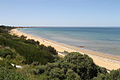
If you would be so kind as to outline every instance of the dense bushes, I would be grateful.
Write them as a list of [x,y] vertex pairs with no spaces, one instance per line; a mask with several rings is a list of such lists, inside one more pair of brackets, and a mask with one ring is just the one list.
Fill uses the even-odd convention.
[[[25,58],[25,63],[30,64],[34,62],[38,62],[42,64],[46,64],[48,62],[53,62],[55,57],[54,55],[57,55],[57,53],[55,49],[49,46],[50,47],[42,46],[44,45],[39,45],[39,42],[37,41],[35,41],[31,39],[26,40],[26,37],[22,35],[21,37],[18,37],[14,35],[11,35],[6,32],[7,33],[1,33],[0,36],[0,45],[4,46],[4,47],[8,46],[13,49],[15,49],[15,51]],[[6,53],[5,49],[4,51],[4,54],[2,54],[3,52],[1,52],[1,53],[0,55],[4,57],[6,57],[6,55],[13,55],[7,52],[6,54],[5,51]]]
[[109,73],[103,74],[99,74],[98,76],[93,79],[94,80],[120,80],[120,69],[116,70],[109,71],[111,72]]
[[104,68],[99,67],[94,64],[92,59],[86,55],[83,55],[79,53],[69,53],[64,59],[58,60],[58,61],[54,63],[50,63],[43,66],[43,64],[41,67],[41,65],[37,67],[35,67],[37,68],[33,70],[33,73],[36,75],[41,75],[45,74],[47,76],[47,80],[89,80],[97,76],[99,72],[100,73],[102,73],[103,74],[108,72],[105,69],[103,73],[102,69]]
[[13,59],[14,58],[16,57],[16,52],[8,47],[4,47],[6,48],[0,48],[0,57],[6,58],[8,56]]
[[0,67],[4,67],[8,69],[14,69],[14,68],[8,60],[0,60]]
[[40,76],[38,80],[40,79],[43,80],[120,80],[120,69],[118,70],[114,70],[110,71],[110,72],[109,74],[105,68],[102,68],[94,64],[92,59],[86,55],[83,55],[79,53],[69,53],[65,58],[61,59],[54,63],[49,63],[45,65],[41,65],[37,66],[36,67],[32,69],[32,74],[37,75],[35,76]]
[[[16,68],[11,65],[12,64],[18,64],[25,65],[25,63],[28,64],[35,63],[42,64],[46,64],[48,62],[53,62],[55,57],[56,54],[57,56],[57,53],[55,49],[51,47],[48,48],[48,47],[41,45],[40,45],[38,41],[33,41],[35,40],[31,39],[26,40],[26,37],[22,35],[23,36],[19,37],[15,35],[11,35],[9,34],[9,30],[13,28],[2,26],[0,26],[0,80],[28,80],[28,78],[22,74],[20,72],[22,71],[18,72],[16,72]],[[24,70],[23,68],[22,70]]]
[[26,40],[23,42],[35,45],[39,45],[40,44],[39,41],[34,41],[33,39],[30,39]]
[[6,67],[1,67],[0,65],[0,80],[31,80],[29,79],[24,75],[17,72],[13,70],[5,68]]
[[50,46],[48,46],[47,50],[48,48],[48,52],[49,50],[53,55],[57,55],[58,54],[54,48]]

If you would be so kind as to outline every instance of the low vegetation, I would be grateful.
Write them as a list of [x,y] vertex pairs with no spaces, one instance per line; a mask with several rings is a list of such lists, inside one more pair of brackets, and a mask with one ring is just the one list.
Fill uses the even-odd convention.
[[[23,56],[25,59],[24,63],[26,64],[30,64],[34,62],[38,62],[42,64],[46,64],[48,62],[53,62],[55,57],[56,54],[57,56],[57,53],[55,49],[49,46],[50,47],[43,46],[45,45],[39,45],[39,42],[37,41],[35,41],[31,39],[26,40],[26,37],[24,36],[18,37],[14,35],[10,35],[8,32],[7,34],[8,30],[7,32],[3,31],[3,33],[0,33],[0,45],[3,47],[8,47],[15,50],[18,54],[19,52],[19,55]],[[11,50],[6,49],[4,50],[1,50],[3,54],[0,54],[1,55],[4,57],[6,57],[6,54],[8,54],[13,57],[13,56],[10,51]],[[8,50],[8,52],[6,51],[5,50]]]
[[[15,35],[11,35],[10,36],[9,31],[14,28],[6,26],[5,26],[0,26],[0,80],[120,80],[120,70],[113,70],[108,73],[106,69],[101,67],[97,66],[89,56],[80,54],[80,53],[75,52],[69,53],[63,58],[60,58],[57,54],[56,50],[53,47],[49,46],[47,47],[41,44],[40,43],[39,41],[35,41],[32,39],[30,39],[26,40],[26,37],[22,35],[23,36],[19,37]],[[15,68],[17,67],[10,65],[12,64],[17,65],[21,65],[22,67],[21,69]]]
[[49,80],[53,80],[51,79],[56,80],[89,80],[97,76],[99,72],[100,73],[104,74],[107,73],[106,69],[104,68],[98,67],[98,66],[94,64],[92,59],[86,55],[83,55],[79,53],[70,53],[66,56],[65,57],[65,58],[59,60],[54,63],[49,63],[45,65],[39,65],[34,68],[32,72],[35,75],[41,75],[41,77],[46,75],[45,79]]

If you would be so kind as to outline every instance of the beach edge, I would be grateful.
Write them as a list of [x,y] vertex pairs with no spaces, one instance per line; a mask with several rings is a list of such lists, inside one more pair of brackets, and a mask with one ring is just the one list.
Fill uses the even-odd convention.
[[95,63],[96,64],[102,67],[104,67],[108,69],[109,70],[115,70],[120,68],[120,58],[118,57],[113,56],[104,54],[102,54],[98,52],[87,50],[76,48],[76,47],[64,44],[54,41],[50,40],[35,36],[30,34],[24,33],[20,31],[17,30],[19,29],[12,29],[10,32],[10,34],[14,35],[12,34],[14,34],[18,36],[19,36],[23,35],[27,37],[27,39],[34,39],[35,41],[39,41],[41,45],[42,44],[46,46],[51,46],[55,48],[58,52],[62,52],[66,51],[71,52],[78,52],[82,54],[86,54],[92,58]]

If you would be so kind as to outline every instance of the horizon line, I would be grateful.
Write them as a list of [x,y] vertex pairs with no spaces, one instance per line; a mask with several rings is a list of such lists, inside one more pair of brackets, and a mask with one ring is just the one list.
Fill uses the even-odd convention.
[[40,26],[36,25],[30,25],[32,26],[28,25],[10,25],[0,24],[0,26],[5,26],[18,27],[120,27],[120,25],[88,25],[84,26],[86,25],[82,26],[81,24],[81,26],[77,25],[38,25]]

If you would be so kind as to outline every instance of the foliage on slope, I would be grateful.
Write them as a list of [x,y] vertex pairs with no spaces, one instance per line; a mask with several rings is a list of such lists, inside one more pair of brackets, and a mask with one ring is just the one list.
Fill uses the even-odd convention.
[[[46,64],[48,62],[53,62],[53,61],[55,57],[53,56],[57,55],[57,53],[55,49],[49,46],[50,47],[47,47],[43,45],[39,45],[39,42],[37,41],[35,41],[31,39],[26,40],[26,37],[24,36],[18,37],[14,35],[10,35],[5,29],[6,32],[5,33],[3,28],[2,27],[3,31],[1,31],[0,36],[0,45],[4,47],[8,46],[9,47],[12,49],[13,49],[19,54],[25,58],[25,62],[26,64],[30,64],[34,62],[38,62],[42,64]],[[2,53],[1,54],[2,56]]]
[[20,74],[21,73],[14,71],[16,70],[13,70],[3,67],[0,66],[0,80],[31,80],[29,79],[25,76],[26,75]]
[[33,69],[33,73],[36,75],[42,75],[40,76],[46,75],[45,79],[48,80],[88,80],[92,79],[97,76],[98,76],[98,73],[106,74],[107,72],[105,68],[97,67],[99,66],[95,65],[92,59],[86,55],[83,55],[79,53],[70,53],[66,56],[64,56],[66,57],[62,59],[57,61],[58,62],[53,63],[49,63],[45,65],[40,65],[35,68],[37,69]]

